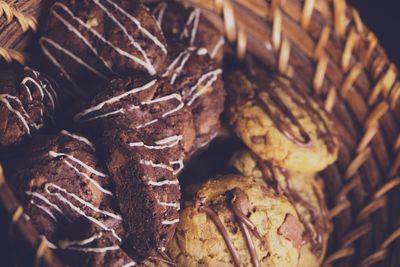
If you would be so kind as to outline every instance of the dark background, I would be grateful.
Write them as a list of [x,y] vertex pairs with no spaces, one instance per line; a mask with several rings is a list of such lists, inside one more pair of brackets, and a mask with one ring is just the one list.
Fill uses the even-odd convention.
[[389,56],[392,60],[400,69],[400,0],[348,0],[348,3],[351,4],[357,8],[365,24],[377,35],[379,42],[386,50]]

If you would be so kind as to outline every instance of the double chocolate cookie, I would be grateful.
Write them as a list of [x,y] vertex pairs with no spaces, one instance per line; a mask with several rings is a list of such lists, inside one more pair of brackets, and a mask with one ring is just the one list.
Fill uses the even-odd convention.
[[48,246],[56,251],[59,256],[68,264],[75,266],[83,266],[87,265],[100,266],[98,262],[108,262],[111,266],[129,264],[133,261],[121,250],[120,246],[126,234],[122,224],[122,218],[118,213],[115,207],[109,176],[101,167],[96,158],[93,144],[86,138],[63,130],[61,133],[54,136],[40,136],[35,140],[34,144],[27,154],[27,159],[22,167],[18,168],[11,180],[18,192],[24,193],[25,213],[45,240]]
[[316,99],[293,84],[287,79],[276,76],[272,76],[263,70],[255,68],[245,72],[238,70],[229,76],[227,83],[230,94],[228,113],[230,122],[237,134],[252,151],[265,160],[271,161],[275,164],[291,170],[311,173],[319,171],[335,161],[338,153],[338,140],[331,120],[328,114]]
[[217,134],[220,127],[220,116],[224,107],[225,93],[223,83],[221,78],[222,71],[206,52],[203,48],[190,47],[185,49],[179,49],[179,45],[171,45],[170,48],[174,47],[174,52],[170,54],[177,54],[171,61],[162,77],[164,82],[171,85],[170,89],[180,94],[185,104],[191,111],[196,132],[196,136],[191,154],[207,146],[210,142]]
[[42,29],[42,36],[40,40],[40,45],[50,70],[58,77],[69,82],[73,89],[72,94],[91,97],[99,87],[95,85],[108,80],[111,76],[120,75],[130,75],[134,73],[140,73],[144,75],[154,75],[162,72],[167,54],[167,47],[162,33],[155,19],[147,9],[137,0],[130,1],[118,0],[85,0],[81,1],[57,1],[52,7],[48,18]]
[[44,126],[54,115],[58,102],[57,93],[58,87],[49,77],[35,70],[28,67],[24,67],[15,65],[4,70],[0,71],[0,148],[19,144],[35,133]]
[[142,259],[163,250],[172,236],[179,219],[180,186],[176,176],[182,170],[186,154],[192,149],[194,137],[194,128],[190,111],[185,105],[180,94],[166,90],[169,85],[160,80],[154,79],[150,81],[136,81],[130,78],[112,80],[108,85],[108,89],[99,94],[93,101],[91,107],[76,115],[75,119],[88,129],[95,127],[102,130],[100,140],[104,147],[104,152],[109,172],[113,180],[122,215],[128,231],[131,235],[127,242],[128,246],[134,248],[135,258]]

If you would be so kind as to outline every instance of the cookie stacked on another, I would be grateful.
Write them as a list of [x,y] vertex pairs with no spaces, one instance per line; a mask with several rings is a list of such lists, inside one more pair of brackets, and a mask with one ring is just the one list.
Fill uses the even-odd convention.
[[264,160],[268,160],[289,170],[312,173],[320,171],[336,160],[338,152],[338,141],[333,123],[328,114],[316,99],[293,84],[288,80],[282,77],[274,76],[259,68],[253,68],[247,71],[237,71],[230,75],[227,82],[229,88],[230,98],[227,111],[230,123],[236,133],[251,150]]
[[147,75],[151,76],[162,73],[167,55],[167,46],[163,35],[155,19],[144,5],[140,1],[110,0],[60,1],[55,3],[50,10],[49,16],[42,28],[42,35],[40,39],[40,44],[48,69],[61,81],[65,81],[70,89],[69,93],[75,95],[78,99],[84,97],[89,99],[94,96],[99,85],[117,75],[127,76],[135,74]]
[[217,177],[206,182],[197,193],[195,201],[187,206],[181,213],[181,220],[175,235],[168,248],[171,257],[176,260],[178,266],[298,266],[302,241],[302,233],[304,229],[293,205],[284,196],[277,194],[273,188],[261,183],[258,179],[239,175],[229,175],[222,177]]
[[192,151],[188,154],[193,154],[197,151],[207,146],[216,136],[220,127],[220,114],[223,112],[225,96],[226,95],[221,77],[223,72],[205,51],[204,48],[191,47],[185,48],[180,45],[169,46],[172,50],[171,55],[176,55],[171,61],[162,77],[164,83],[172,85],[169,88],[181,95],[184,102],[192,114],[196,135]]
[[303,225],[302,242],[298,266],[319,266],[322,262],[326,249],[330,230],[326,205],[324,200],[323,187],[323,182],[320,180],[316,180],[314,175],[305,173],[289,171],[268,161],[263,160],[253,153],[247,150],[243,150],[235,153],[231,160],[231,164],[237,171],[246,176],[254,177],[261,183],[265,183],[275,190],[276,194],[284,196],[294,207],[302,225]]
[[335,161],[337,156],[338,142],[329,115],[312,96],[300,91],[283,78],[271,75],[261,69],[233,72],[228,78],[228,118],[235,132],[250,149],[237,151],[230,161],[230,170],[241,175],[233,174],[214,178],[201,185],[195,196],[195,200],[188,203],[181,213],[181,219],[175,235],[168,248],[171,257],[177,261],[178,266],[319,266],[323,260],[329,236],[329,219],[323,193],[322,181],[316,179],[316,173]]
[[133,79],[128,78],[113,80],[103,92],[94,99],[91,107],[81,112],[75,117],[77,121],[83,123],[84,128],[91,128],[94,124],[100,131],[100,142],[103,147],[108,169],[113,180],[121,211],[128,229],[130,236],[127,240],[127,246],[133,247],[135,257],[144,259],[158,250],[163,250],[174,231],[178,218],[180,190],[177,174],[182,170],[186,152],[191,150],[194,137],[194,130],[191,114],[185,106],[180,95],[176,93],[164,93],[165,86],[161,80],[154,79],[149,82],[137,82]]
[[[129,77],[115,78],[100,88],[88,107],[75,115],[75,120],[84,130],[93,135],[97,135],[109,171],[114,184],[122,215],[125,219],[126,228],[129,234],[123,245],[127,252],[132,247],[132,257],[140,260],[159,252],[163,252],[174,231],[179,220],[180,200],[180,190],[178,175],[191,155],[208,145],[216,135],[220,126],[219,117],[223,109],[225,94],[221,78],[222,71],[204,49],[190,46],[181,40],[170,37],[167,41],[169,45],[168,50],[168,57],[165,62],[166,69],[161,75],[154,77],[133,75]],[[135,204],[127,205],[133,198]],[[94,133],[90,130],[94,128],[98,130]],[[163,61],[162,56],[158,60]]]
[[120,248],[125,232],[122,223],[122,218],[115,207],[110,178],[100,165],[95,155],[95,148],[89,140],[82,136],[65,131],[53,136],[41,136],[37,137],[28,151],[23,165],[13,172],[11,182],[23,201],[25,213],[33,223],[38,231],[45,239],[48,246],[56,251],[65,262],[73,266],[81,266],[92,265],[97,262],[107,262],[111,265],[121,265],[133,262]]

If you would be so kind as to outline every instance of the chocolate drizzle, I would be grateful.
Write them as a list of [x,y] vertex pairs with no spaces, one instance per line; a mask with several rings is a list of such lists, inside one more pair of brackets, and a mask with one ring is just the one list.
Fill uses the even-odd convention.
[[[320,209],[319,210],[312,205],[301,196],[293,186],[292,179],[289,172],[285,169],[278,166],[274,166],[271,162],[262,160],[252,152],[252,157],[257,164],[257,166],[261,171],[265,182],[275,189],[276,193],[282,195],[286,196],[295,208],[298,216],[305,229],[304,236],[304,242],[310,242],[312,253],[319,258],[322,254],[323,244],[323,234],[328,228],[328,222],[326,218],[321,197],[313,185],[313,190],[317,198]],[[300,205],[305,208],[310,215],[311,219],[310,222],[315,230],[315,236],[313,236],[313,231],[306,219],[298,210],[297,205]],[[279,171],[285,178],[286,185],[280,184],[277,175],[276,171]]]
[[240,259],[240,257],[234,246],[232,241],[229,237],[226,229],[218,216],[215,211],[205,204],[201,204],[199,208],[197,209],[201,212],[205,212],[207,215],[213,222],[221,234],[230,252],[235,265],[235,266],[239,267],[243,267],[243,265]]
[[[257,92],[253,95],[252,99],[253,103],[263,109],[271,119],[277,128],[289,139],[295,143],[302,146],[308,146],[312,144],[311,138],[301,123],[291,110],[286,106],[283,100],[279,95],[278,90],[282,90],[291,100],[298,107],[309,115],[311,120],[317,129],[317,136],[323,140],[329,152],[330,153],[334,153],[336,145],[334,139],[334,135],[330,129],[326,121],[320,113],[323,111],[328,118],[328,115],[322,107],[317,108],[312,105],[310,98],[303,93],[300,88],[290,89],[289,86],[277,78],[276,79],[267,81],[268,89],[264,88],[256,88]],[[293,125],[299,130],[297,135],[292,128]],[[266,95],[272,104],[270,104],[265,102],[265,97]],[[271,108],[272,105],[277,109],[275,112]],[[262,81],[263,85],[266,81]]]
[[[230,201],[228,206],[235,216],[239,225],[247,246],[251,259],[253,266],[257,267],[261,266],[257,254],[254,243],[252,239],[251,234],[253,234],[264,246],[265,241],[257,229],[255,225],[251,222],[247,216],[249,215],[250,211],[248,207],[250,204],[245,193],[239,188],[234,188],[226,194]],[[205,212],[207,215],[213,222],[219,231],[223,238],[232,257],[235,266],[239,267],[244,266],[240,259],[240,257],[233,244],[232,240],[230,239],[226,229],[216,213],[207,203],[201,202],[198,209],[201,212]]]
[[251,231],[255,237],[259,239],[264,244],[264,240],[258,231],[255,225],[247,218],[246,213],[249,213],[245,209],[242,204],[246,201],[248,202],[247,197],[243,191],[237,188],[236,188],[231,191],[233,196],[231,203],[232,209],[237,219],[244,236],[251,258],[254,267],[259,267],[260,265],[254,245],[254,243],[251,237],[250,232]]

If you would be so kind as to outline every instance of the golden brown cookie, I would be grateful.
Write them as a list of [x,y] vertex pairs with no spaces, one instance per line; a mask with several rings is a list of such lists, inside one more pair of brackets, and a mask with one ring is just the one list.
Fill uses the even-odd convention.
[[322,180],[316,181],[313,175],[295,172],[290,172],[281,167],[274,165],[270,162],[263,160],[248,150],[242,150],[235,153],[230,162],[232,166],[238,170],[241,174],[265,181],[269,185],[273,188],[277,194],[286,196],[291,203],[293,204],[305,230],[303,236],[304,243],[301,248],[299,266],[319,266],[322,262],[326,249],[327,243],[329,236],[329,223],[327,215],[327,210],[322,189]]
[[174,237],[170,243],[167,249],[172,259],[176,261],[178,266],[298,266],[304,229],[297,215],[294,207],[285,196],[277,194],[274,189],[264,183],[260,183],[259,179],[237,175],[228,175],[210,180],[202,185],[196,196],[196,201],[183,209],[180,216],[180,222]]
[[229,103],[228,114],[230,122],[236,133],[250,149],[262,158],[273,162],[290,170],[306,172],[310,173],[320,171],[336,160],[338,151],[338,141],[331,121],[328,114],[316,99],[296,87],[283,77],[273,76],[260,69],[254,69],[248,72],[236,71],[230,75],[227,83],[228,91],[231,97]]

